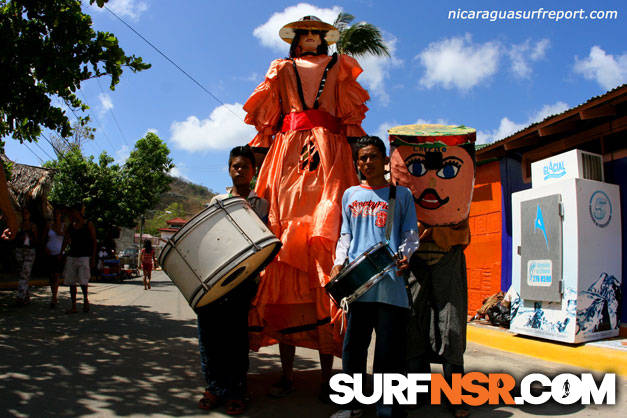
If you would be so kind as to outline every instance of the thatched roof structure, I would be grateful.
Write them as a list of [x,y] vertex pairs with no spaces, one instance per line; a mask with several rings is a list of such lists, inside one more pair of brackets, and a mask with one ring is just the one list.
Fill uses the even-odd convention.
[[[52,186],[54,174],[54,170],[12,162],[11,177],[8,181],[10,196],[15,207],[19,210],[25,205],[29,206],[34,205],[40,209],[42,213],[46,211],[47,201],[47,196]],[[0,155],[0,158],[5,161],[11,161],[4,155]]]

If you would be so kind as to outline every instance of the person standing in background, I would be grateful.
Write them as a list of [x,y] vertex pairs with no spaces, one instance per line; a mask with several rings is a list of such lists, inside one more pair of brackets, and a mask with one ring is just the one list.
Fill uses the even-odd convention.
[[22,210],[22,224],[16,238],[16,251],[15,249],[16,260],[19,266],[19,275],[16,305],[21,306],[30,303],[29,281],[36,255],[36,251],[38,240],[38,232],[36,224],[32,223],[29,210],[24,206]]
[[141,251],[140,257],[142,266],[144,290],[147,290],[151,288],[151,283],[150,285],[151,277],[151,273],[155,260],[155,253],[150,240],[146,239],[144,242],[144,247]]
[[61,251],[63,243],[65,231],[65,226],[63,222],[63,214],[60,208],[54,206],[52,222],[47,225],[47,229],[42,236],[45,241],[46,269],[49,275],[49,281],[51,292],[51,296],[50,309],[56,308],[57,303],[57,297],[59,282],[63,268],[63,255]]
[[71,307],[66,313],[76,313],[77,283],[79,283],[81,287],[83,295],[83,312],[89,312],[88,289],[88,285],[91,274],[91,269],[94,265],[96,253],[96,233],[94,224],[85,218],[83,212],[85,208],[80,205],[73,207],[70,211],[70,224],[67,228],[61,250],[63,254],[69,244],[70,248],[64,270],[64,284],[70,285]]

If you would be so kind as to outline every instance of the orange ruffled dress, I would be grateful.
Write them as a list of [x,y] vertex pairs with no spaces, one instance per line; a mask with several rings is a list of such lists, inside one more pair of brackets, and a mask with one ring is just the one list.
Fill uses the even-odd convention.
[[[257,180],[256,193],[270,202],[269,228],[284,243],[276,259],[267,266],[261,277],[261,282],[250,313],[249,322],[252,350],[279,342],[320,350],[324,354],[341,355],[340,326],[333,323],[340,316],[323,287],[328,281],[341,224],[341,199],[345,189],[358,183],[351,152],[346,136],[365,136],[361,123],[368,109],[364,104],[370,97],[355,79],[363,71],[353,58],[340,54],[336,63],[328,71],[324,88],[319,96],[318,109],[332,115],[339,129],[331,130],[321,125],[301,130],[282,129],[283,119],[289,119],[290,113],[304,111],[292,60],[279,59],[272,62],[265,79],[255,90],[244,106],[246,123],[255,125],[259,134],[250,142],[249,146],[269,148]],[[306,108],[313,108],[325,68],[332,59],[328,55],[295,58]]]

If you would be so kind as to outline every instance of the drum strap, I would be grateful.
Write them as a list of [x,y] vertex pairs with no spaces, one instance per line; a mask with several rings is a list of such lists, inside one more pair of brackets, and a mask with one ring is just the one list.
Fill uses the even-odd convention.
[[388,187],[390,187],[388,203],[388,214],[386,222],[386,240],[389,242],[391,235],[393,224],[393,220],[395,212],[396,191],[396,187],[393,183]]
[[[388,202],[388,216],[386,222],[386,240],[389,242],[391,235],[395,211],[396,191],[396,186],[393,184],[391,184]],[[412,301],[411,292],[408,281],[408,275],[406,272],[403,276],[409,304],[411,310],[412,306]],[[400,254],[395,255],[400,258]]]

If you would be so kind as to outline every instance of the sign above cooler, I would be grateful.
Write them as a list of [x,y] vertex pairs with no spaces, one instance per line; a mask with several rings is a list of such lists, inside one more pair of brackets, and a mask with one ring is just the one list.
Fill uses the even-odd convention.
[[577,178],[600,181],[604,181],[604,177],[602,156],[597,154],[576,149],[535,162],[531,163],[532,187],[538,187],[558,181],[571,178]]

